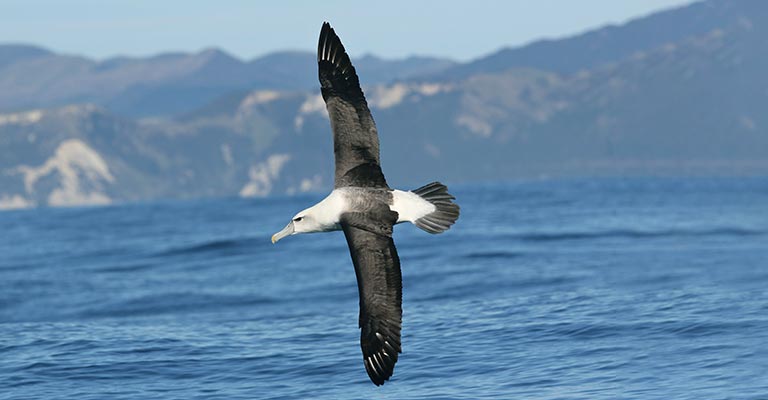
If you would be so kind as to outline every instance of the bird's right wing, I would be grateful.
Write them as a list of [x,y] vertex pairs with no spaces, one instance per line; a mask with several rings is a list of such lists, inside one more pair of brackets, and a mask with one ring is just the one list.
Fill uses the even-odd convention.
[[331,26],[326,22],[322,27],[319,39],[317,56],[322,95],[327,108],[333,133],[335,161],[335,187],[357,186],[362,187],[388,187],[380,167],[379,152],[379,141],[376,127],[362,90],[355,70],[339,38]]
[[361,330],[360,340],[365,368],[372,382],[377,385],[381,385],[392,376],[401,348],[402,294],[402,282],[399,258],[391,235],[392,225],[397,219],[397,214],[386,209],[373,215],[360,213],[347,213],[342,215],[341,226],[345,234],[349,247],[357,278],[360,301],[359,326]]

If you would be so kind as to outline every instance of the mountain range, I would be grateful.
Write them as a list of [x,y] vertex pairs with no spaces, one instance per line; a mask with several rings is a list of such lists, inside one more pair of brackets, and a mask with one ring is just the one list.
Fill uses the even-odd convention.
[[[309,52],[278,52],[248,61],[241,60],[219,49],[207,49],[197,53],[168,53],[146,58],[134,58],[120,57],[97,61],[82,57],[59,54],[37,47],[25,45],[0,45],[0,111],[15,111],[33,108],[64,106],[76,103],[91,103],[101,105],[120,115],[130,117],[157,117],[178,114],[203,106],[214,98],[237,90],[309,90],[316,86],[316,56]],[[413,57],[402,60],[384,60],[371,55],[360,58],[357,63],[360,70],[365,72],[371,83],[381,83],[439,71],[455,64],[450,60],[422,57]]]
[[[710,0],[652,14],[618,26],[608,26],[567,38],[535,42],[519,48],[507,48],[465,64],[426,56],[391,61],[369,56],[353,59],[379,129],[383,167],[391,186],[409,187],[437,178],[447,183],[518,178],[585,176],[766,174],[768,170],[768,79],[763,71],[768,70],[768,3],[760,0]],[[214,48],[193,54],[170,53],[147,58],[117,58],[101,61],[56,53],[30,46],[0,44],[0,208],[95,204],[165,198],[286,195],[330,189],[332,182],[332,144],[327,116],[318,88],[314,53],[282,52],[245,62]]]

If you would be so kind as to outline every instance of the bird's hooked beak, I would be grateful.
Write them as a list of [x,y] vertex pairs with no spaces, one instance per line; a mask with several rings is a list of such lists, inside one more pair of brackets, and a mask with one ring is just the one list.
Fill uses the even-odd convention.
[[271,239],[273,244],[285,237],[294,233],[295,229],[293,220],[287,226],[280,231],[274,234]]

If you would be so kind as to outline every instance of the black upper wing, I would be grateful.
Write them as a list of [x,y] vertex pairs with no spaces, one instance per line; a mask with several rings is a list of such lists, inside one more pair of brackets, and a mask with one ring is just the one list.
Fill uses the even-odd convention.
[[375,124],[363,93],[355,70],[339,38],[327,22],[322,25],[318,46],[318,64],[322,95],[325,100],[334,136],[335,170],[335,187],[355,186],[368,187],[388,187],[380,167],[378,135]]
[[381,385],[392,376],[401,349],[402,293],[402,282],[399,258],[391,235],[392,225],[397,219],[397,213],[391,212],[387,209],[375,214],[349,213],[342,215],[341,225],[347,239],[357,278],[360,300],[359,326],[361,330],[361,346],[365,368],[372,382],[377,385]]

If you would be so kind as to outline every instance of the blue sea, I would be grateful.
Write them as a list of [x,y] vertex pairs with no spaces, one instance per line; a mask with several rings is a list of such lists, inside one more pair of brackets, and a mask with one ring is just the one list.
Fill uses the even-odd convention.
[[320,195],[258,199],[227,199],[144,203],[91,208],[42,209],[0,212],[0,399],[564,399],[768,399],[768,179],[761,178],[626,179],[557,180],[450,186],[463,210],[458,223],[444,235],[429,235],[411,225],[399,225],[395,233],[404,277],[403,351],[392,380],[380,388],[371,384],[365,372],[359,347],[357,284],[342,232],[294,236],[272,245],[269,238],[297,212],[321,199]]

